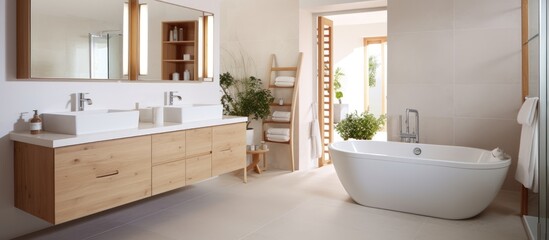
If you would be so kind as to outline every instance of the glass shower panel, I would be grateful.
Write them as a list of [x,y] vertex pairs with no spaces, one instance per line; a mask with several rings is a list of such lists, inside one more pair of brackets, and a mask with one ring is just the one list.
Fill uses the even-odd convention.
[[122,64],[123,60],[122,58],[123,54],[123,38],[122,34],[118,34],[108,34],[108,79],[123,79],[123,68]]
[[121,34],[113,33],[104,33],[100,34],[89,34],[90,50],[90,78],[95,79],[122,79],[123,77],[122,64],[123,38]]
[[547,175],[548,171],[547,154],[547,121],[547,110],[548,93],[549,91],[547,83],[547,48],[548,42],[547,33],[548,31],[547,26],[547,0],[539,0],[539,49],[539,74],[540,104],[539,102],[540,115],[539,124],[540,122],[539,137],[539,200],[540,201],[539,208],[538,239],[547,239],[547,218],[548,214],[547,197],[548,190]]

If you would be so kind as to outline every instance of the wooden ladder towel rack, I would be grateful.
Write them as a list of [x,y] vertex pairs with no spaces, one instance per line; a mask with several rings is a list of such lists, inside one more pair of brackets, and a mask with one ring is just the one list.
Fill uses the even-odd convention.
[[[263,140],[266,142],[281,144],[287,144],[289,147],[291,166],[291,170],[295,172],[294,149],[294,122],[297,109],[298,91],[300,70],[302,59],[302,53],[299,53],[296,65],[288,67],[280,67],[277,62],[275,54],[272,54],[269,72],[270,79],[269,84],[269,88],[275,97],[275,102],[271,104],[270,108],[271,110],[271,115],[275,110],[290,111],[290,121],[275,121],[270,118],[263,121],[263,131],[264,129]],[[274,126],[288,126],[290,135],[289,141],[284,142],[276,141],[271,141],[267,139],[267,129]],[[275,85],[275,81],[278,76],[280,72],[288,72],[292,75],[283,75],[293,77],[295,78],[293,86],[279,86]],[[276,96],[282,96],[290,94],[291,92],[291,101],[284,100],[283,104],[279,106],[278,97]]]

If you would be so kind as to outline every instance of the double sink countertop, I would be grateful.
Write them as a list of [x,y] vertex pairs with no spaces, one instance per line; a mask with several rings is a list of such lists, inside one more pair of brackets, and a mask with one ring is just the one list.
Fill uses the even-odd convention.
[[15,141],[52,148],[56,148],[87,143],[101,141],[140,136],[191,129],[216,126],[237,123],[246,122],[248,118],[244,117],[224,116],[222,119],[216,119],[182,123],[165,122],[162,126],[158,126],[152,123],[144,122],[140,122],[137,128],[104,132],[78,135],[63,134],[48,132],[44,132],[34,135],[30,134],[30,131],[15,131],[10,133],[10,140]]

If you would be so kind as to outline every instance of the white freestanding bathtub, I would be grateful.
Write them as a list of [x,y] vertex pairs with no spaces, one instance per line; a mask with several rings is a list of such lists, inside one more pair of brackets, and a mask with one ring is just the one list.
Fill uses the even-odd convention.
[[493,157],[490,151],[480,149],[463,147],[394,142],[362,141],[347,141],[330,144],[329,150],[338,176],[345,189],[354,201],[362,205],[379,208],[449,219],[463,219],[472,217],[483,211],[494,199],[502,185],[510,164],[510,159],[500,160]]

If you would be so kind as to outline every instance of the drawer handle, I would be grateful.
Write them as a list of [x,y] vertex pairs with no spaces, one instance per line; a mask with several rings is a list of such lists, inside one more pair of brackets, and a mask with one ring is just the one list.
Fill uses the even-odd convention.
[[226,148],[228,149],[221,150],[221,152],[227,152],[233,150],[230,148]]
[[97,178],[102,178],[112,176],[119,174],[119,172],[120,171],[116,170],[115,171],[101,175],[95,177]]

